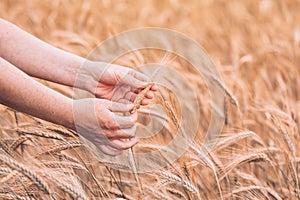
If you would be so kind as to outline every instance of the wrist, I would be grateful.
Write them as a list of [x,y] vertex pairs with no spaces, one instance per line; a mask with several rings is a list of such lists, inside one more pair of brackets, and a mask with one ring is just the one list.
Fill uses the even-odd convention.
[[63,125],[65,127],[73,130],[76,131],[76,127],[74,118],[73,107],[74,100],[70,99],[68,99],[67,102],[66,107],[67,109],[65,110],[65,114],[62,120],[62,124],[60,125]]
[[103,62],[96,62],[88,60],[86,60],[80,67],[75,76],[74,87],[82,89],[87,91],[91,93],[95,93],[95,89],[99,83],[99,80],[102,74],[104,69],[107,64]]

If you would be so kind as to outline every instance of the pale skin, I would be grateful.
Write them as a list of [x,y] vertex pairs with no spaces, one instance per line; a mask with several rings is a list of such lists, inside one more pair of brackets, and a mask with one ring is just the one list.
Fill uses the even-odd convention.
[[[0,18],[0,103],[17,110],[48,121],[61,125],[79,132],[84,137],[88,139],[101,149],[105,154],[112,155],[119,155],[122,151],[134,146],[139,141],[134,135],[136,128],[137,113],[120,115],[120,113],[129,113],[133,106],[133,102],[139,92],[149,84],[148,78],[144,75],[131,69],[117,65],[108,64],[103,62],[93,62],[76,55],[63,51],[48,44],[27,33],[18,27]],[[98,98],[90,98],[75,100],[67,97],[43,85],[31,77],[38,78],[69,86],[81,88],[94,94]],[[141,105],[148,105],[153,96],[153,92],[158,89],[154,84],[151,89],[146,95]]]

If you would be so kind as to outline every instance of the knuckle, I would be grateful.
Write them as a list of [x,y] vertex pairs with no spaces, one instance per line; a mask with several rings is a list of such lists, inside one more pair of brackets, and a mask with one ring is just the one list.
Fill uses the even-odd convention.
[[110,116],[104,119],[104,126],[108,129],[116,129],[118,128],[118,124],[116,120],[114,119],[113,114],[110,114]]
[[106,108],[110,107],[111,103],[111,102],[105,99],[101,99],[101,104]]
[[108,138],[112,137],[111,131],[105,130],[103,130],[104,135]]
[[117,132],[117,136],[120,138],[128,138],[131,137],[127,135],[129,134],[127,134],[123,131],[122,130],[118,130]]
[[103,120],[102,118],[102,125],[105,129],[109,129],[110,125],[110,120],[108,118],[104,118]]
[[120,150],[126,150],[127,148],[126,149],[126,145],[122,144],[119,144],[118,147]]
[[118,129],[119,127],[119,123],[115,120],[111,120],[110,123],[110,128],[113,129]]
[[105,130],[104,132],[107,138],[112,138],[116,137],[117,133],[116,135],[115,131],[109,130]]

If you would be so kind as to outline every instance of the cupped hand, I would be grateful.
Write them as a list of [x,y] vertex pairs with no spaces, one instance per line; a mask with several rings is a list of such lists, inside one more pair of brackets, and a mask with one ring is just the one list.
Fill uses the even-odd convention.
[[127,104],[112,102],[108,100],[91,98],[84,99],[74,100],[73,106],[74,120],[74,127],[80,135],[87,139],[100,149],[104,153],[112,156],[120,154],[124,150],[130,148],[135,145],[139,141],[134,136],[136,130],[136,126],[137,114],[125,115],[127,113],[133,108],[134,104]]
[[[117,65],[100,62],[89,62],[86,67],[91,77],[90,80],[94,84],[89,84],[88,89],[91,93],[95,94],[96,97],[110,100],[116,102],[120,102],[126,100],[133,103],[138,93],[147,86],[150,82],[149,78],[143,74],[135,70],[125,67]],[[149,105],[149,100],[153,98],[153,91],[157,91],[157,86],[153,84],[153,85],[149,91],[145,96],[145,98],[140,105]]]

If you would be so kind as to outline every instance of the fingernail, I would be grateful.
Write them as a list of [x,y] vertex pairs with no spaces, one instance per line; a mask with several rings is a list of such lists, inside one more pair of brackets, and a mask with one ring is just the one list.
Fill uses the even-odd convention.
[[148,97],[151,98],[153,98],[153,92],[149,91],[148,93]]
[[143,105],[148,105],[150,103],[148,99],[144,99],[142,102]]
[[154,84],[152,84],[154,85],[150,88],[155,91],[158,90],[158,86]]

